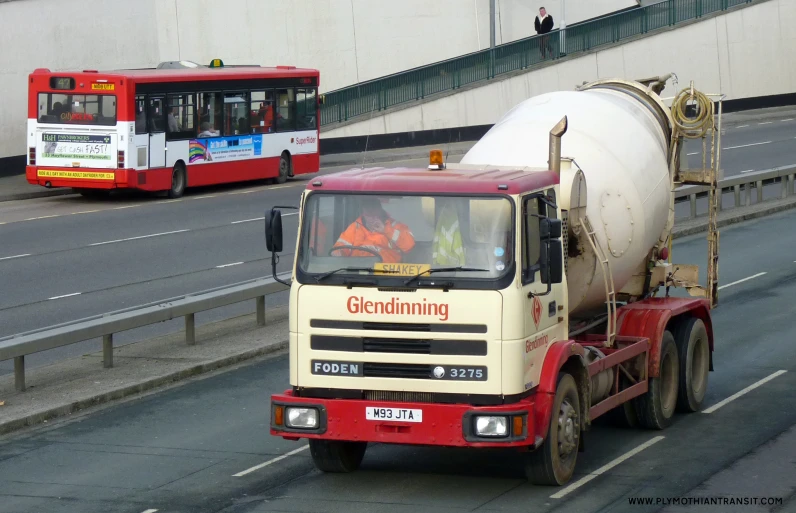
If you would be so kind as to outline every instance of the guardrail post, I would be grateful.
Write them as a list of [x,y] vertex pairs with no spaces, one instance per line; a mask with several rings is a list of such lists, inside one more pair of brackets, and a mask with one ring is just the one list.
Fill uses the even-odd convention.
[[781,199],[785,199],[788,195],[788,189],[789,175],[783,175],[781,178]]
[[717,204],[717,211],[722,211],[723,205],[723,196],[724,192],[723,188],[719,187],[718,186],[716,192],[717,198],[716,196]]
[[751,188],[752,184],[751,183],[747,183],[744,187],[745,187],[745,193],[746,191],[745,198],[745,206],[751,206]]
[[697,211],[696,194],[693,194],[689,195],[690,204],[691,218],[696,218],[697,216]]
[[186,343],[189,345],[195,345],[195,314],[192,313],[185,316],[185,325]]
[[259,326],[263,326],[266,324],[265,309],[265,296],[258,296],[256,299],[256,309],[257,323]]
[[737,208],[741,206],[740,203],[741,203],[740,194],[741,188],[740,184],[737,184],[733,186],[734,194],[734,208]]
[[113,368],[113,334],[108,334],[103,336],[103,358],[104,368]]
[[759,203],[763,201],[763,181],[759,179],[756,183],[757,191],[757,203]]
[[24,361],[25,357],[23,356],[14,357],[14,363],[15,385],[16,390],[22,392],[26,390],[25,383],[25,366]]

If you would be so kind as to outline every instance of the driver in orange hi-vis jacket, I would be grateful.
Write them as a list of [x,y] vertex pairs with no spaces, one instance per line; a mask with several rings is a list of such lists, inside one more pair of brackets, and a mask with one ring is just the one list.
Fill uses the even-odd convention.
[[[340,236],[334,246],[335,250],[331,254],[339,256],[372,256],[379,255],[384,263],[397,263],[402,261],[402,256],[412,250],[415,244],[413,235],[407,226],[390,218],[389,214],[383,209],[377,198],[365,198],[362,203],[362,213]],[[343,249],[347,246],[363,247],[372,250],[372,252],[355,249]]]

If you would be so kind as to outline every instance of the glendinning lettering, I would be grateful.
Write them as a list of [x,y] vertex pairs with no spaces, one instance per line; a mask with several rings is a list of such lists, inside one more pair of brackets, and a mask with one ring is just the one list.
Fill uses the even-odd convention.
[[398,298],[393,297],[390,301],[379,301],[365,300],[364,297],[350,296],[347,302],[347,309],[352,314],[361,314],[411,315],[420,316],[436,316],[442,321],[448,321],[448,304],[429,303],[424,297],[422,302],[412,302],[402,301]]

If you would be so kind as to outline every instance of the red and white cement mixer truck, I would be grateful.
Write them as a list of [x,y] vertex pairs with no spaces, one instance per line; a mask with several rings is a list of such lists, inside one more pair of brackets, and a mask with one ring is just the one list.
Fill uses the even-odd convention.
[[[349,472],[359,467],[369,442],[434,446],[500,447],[527,452],[527,477],[536,484],[561,485],[571,480],[584,435],[594,419],[606,413],[646,428],[662,429],[671,424],[675,411],[698,412],[705,396],[714,345],[710,311],[716,302],[718,235],[715,229],[716,150],[710,150],[710,163],[693,172],[679,169],[683,139],[720,135],[714,102],[692,87],[681,92],[669,108],[659,95],[668,76],[644,81],[601,80],[577,88],[533,97],[512,108],[456,165],[444,164],[441,151],[432,151],[428,169],[364,168],[321,176],[309,182],[300,199],[298,242],[290,286],[289,355],[290,389],[271,397],[270,434],[293,440],[307,438],[316,467],[328,472]],[[684,182],[709,185],[710,219],[707,287],[698,286],[697,266],[670,263],[675,188]],[[266,244],[272,255],[282,250],[281,213],[276,207],[266,214]],[[686,104],[696,104],[697,117],[686,116]],[[678,298],[670,295],[670,288],[686,290]]]

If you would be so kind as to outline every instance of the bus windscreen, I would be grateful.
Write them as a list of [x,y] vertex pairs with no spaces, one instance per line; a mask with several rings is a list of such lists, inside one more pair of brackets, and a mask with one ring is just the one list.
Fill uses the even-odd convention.
[[51,93],[38,93],[38,123],[44,123],[78,125],[116,126],[117,121],[117,99],[115,95],[86,95]]

